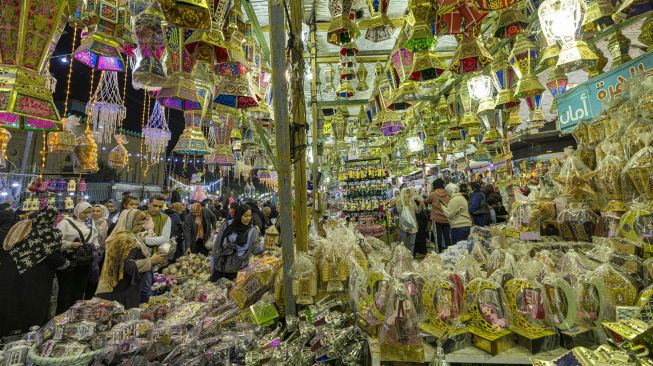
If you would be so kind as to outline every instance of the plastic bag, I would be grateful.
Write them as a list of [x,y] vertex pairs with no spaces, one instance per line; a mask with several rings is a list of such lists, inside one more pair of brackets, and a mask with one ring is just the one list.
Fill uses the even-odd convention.
[[402,211],[400,218],[400,225],[401,229],[407,232],[413,231],[417,231],[418,225],[416,219],[411,213],[408,209],[404,208]]

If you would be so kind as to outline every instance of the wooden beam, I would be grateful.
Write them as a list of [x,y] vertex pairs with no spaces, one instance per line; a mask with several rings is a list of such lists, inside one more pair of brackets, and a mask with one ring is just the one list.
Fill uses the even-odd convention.
[[270,50],[267,43],[255,12],[250,1],[251,0],[245,0],[243,3],[243,7],[247,15],[249,21],[252,25],[252,29],[264,55],[266,60],[270,61]]

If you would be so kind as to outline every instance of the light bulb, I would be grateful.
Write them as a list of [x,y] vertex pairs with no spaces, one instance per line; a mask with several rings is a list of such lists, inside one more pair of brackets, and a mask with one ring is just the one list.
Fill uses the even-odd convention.
[[478,100],[489,97],[492,93],[492,82],[490,77],[485,75],[480,75],[472,78],[468,81],[467,85],[470,95],[473,99]]

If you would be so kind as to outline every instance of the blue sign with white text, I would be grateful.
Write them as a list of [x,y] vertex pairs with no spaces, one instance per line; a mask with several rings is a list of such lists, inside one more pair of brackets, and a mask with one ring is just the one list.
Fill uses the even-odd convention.
[[650,78],[653,73],[653,52],[649,52],[629,62],[622,65],[615,69],[608,71],[569,90],[557,99],[558,115],[561,130],[567,133],[572,132],[581,121],[593,121],[603,110],[603,103],[622,93],[623,84],[638,74],[643,74]]

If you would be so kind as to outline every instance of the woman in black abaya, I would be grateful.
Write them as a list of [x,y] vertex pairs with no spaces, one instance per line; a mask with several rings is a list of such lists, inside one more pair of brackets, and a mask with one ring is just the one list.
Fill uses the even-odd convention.
[[[0,295],[3,311],[0,315],[0,336],[26,332],[33,325],[41,326],[47,322],[49,313],[50,299],[55,271],[67,267],[69,263],[60,251],[61,245],[61,232],[53,226],[58,213],[55,207],[50,206],[37,213],[33,219],[21,221],[12,226],[4,238],[3,243],[0,284]],[[1,223],[6,214],[2,211]]]

